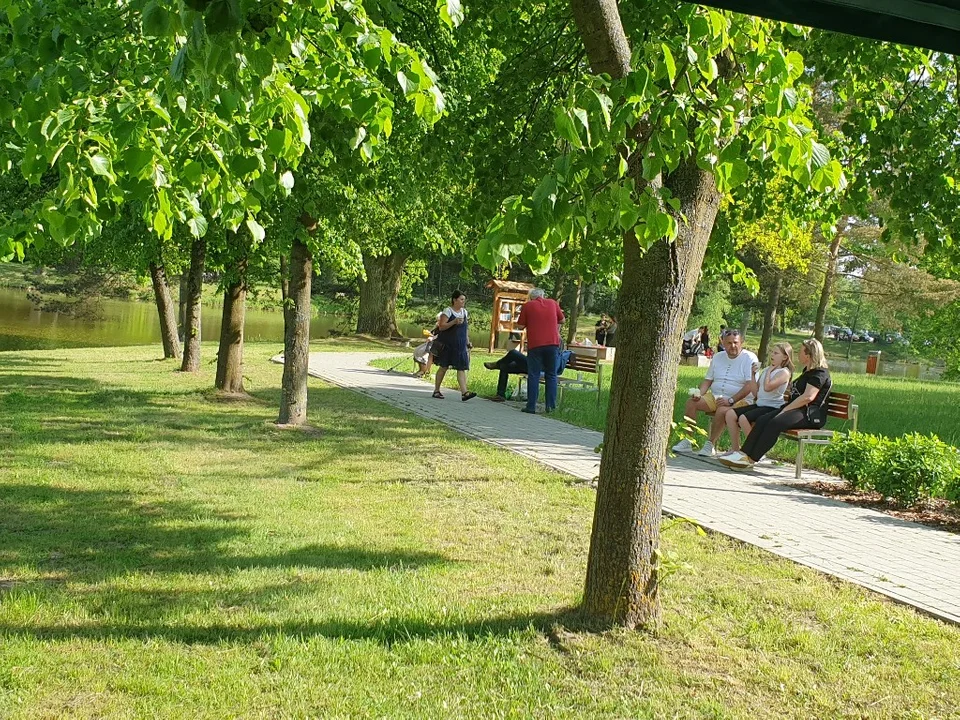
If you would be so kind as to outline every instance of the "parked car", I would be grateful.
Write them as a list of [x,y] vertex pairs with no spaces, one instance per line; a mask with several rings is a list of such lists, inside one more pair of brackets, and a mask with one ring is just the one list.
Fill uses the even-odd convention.
[[855,330],[853,341],[865,342],[872,343],[873,339],[869,331],[865,330]]
[[837,329],[835,336],[836,340],[841,341],[847,341],[853,339],[853,331],[849,328],[843,327]]

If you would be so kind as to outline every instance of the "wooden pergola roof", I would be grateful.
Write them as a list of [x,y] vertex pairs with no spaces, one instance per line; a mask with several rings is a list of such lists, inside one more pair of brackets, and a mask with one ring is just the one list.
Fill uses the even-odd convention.
[[527,293],[535,287],[533,284],[505,280],[493,279],[486,284],[485,288],[492,288],[499,291],[518,293]]
[[931,49],[960,55],[960,0],[706,0],[702,4],[766,18],[783,21],[870,38]]

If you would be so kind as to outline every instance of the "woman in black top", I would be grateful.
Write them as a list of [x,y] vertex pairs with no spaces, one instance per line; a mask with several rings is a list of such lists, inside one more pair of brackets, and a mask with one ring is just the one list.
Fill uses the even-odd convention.
[[774,446],[781,432],[793,429],[822,428],[826,421],[827,402],[832,383],[822,345],[818,340],[812,338],[803,342],[800,349],[799,358],[806,370],[794,381],[790,391],[790,401],[779,410],[760,417],[744,443],[741,454],[734,453],[721,458],[720,462],[731,467],[743,469],[751,467]]

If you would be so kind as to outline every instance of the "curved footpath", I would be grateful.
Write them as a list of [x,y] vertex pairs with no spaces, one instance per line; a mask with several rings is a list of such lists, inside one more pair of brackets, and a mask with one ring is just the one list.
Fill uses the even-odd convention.
[[[807,566],[870,589],[943,620],[960,624],[960,536],[792,488],[793,466],[766,466],[747,474],[727,470],[717,462],[686,455],[669,461],[664,493],[664,512],[696,520],[698,524]],[[431,398],[432,386],[407,374],[369,367],[369,361],[385,353],[310,353],[310,375],[449,426],[452,430],[507,449],[585,481],[598,475],[599,456],[593,452],[603,435],[546,417],[521,414],[516,405],[495,403],[479,398],[463,404],[453,391],[443,401]],[[808,471],[809,479],[817,479],[818,473]]]

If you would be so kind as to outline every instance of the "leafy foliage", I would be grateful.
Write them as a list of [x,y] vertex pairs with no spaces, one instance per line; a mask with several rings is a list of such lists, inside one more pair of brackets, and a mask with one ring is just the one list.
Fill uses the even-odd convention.
[[133,0],[129,3],[2,0],[0,16],[0,172],[17,171],[34,186],[51,174],[55,179],[38,200],[24,208],[5,208],[0,219],[0,253],[22,255],[24,247],[47,235],[62,244],[93,238],[124,204],[137,203],[148,228],[163,240],[171,238],[175,224],[185,224],[194,235],[203,235],[211,218],[234,230],[244,223],[255,240],[265,235],[257,214],[270,197],[290,192],[299,159],[312,142],[308,117],[313,110],[342,119],[353,127],[359,153],[372,160],[391,131],[394,93],[410,99],[417,113],[431,123],[443,113],[444,103],[431,67],[387,29],[373,22],[358,2],[276,0]]
[[[539,273],[548,271],[553,254],[579,237],[606,248],[615,245],[626,231],[634,232],[644,248],[661,239],[674,240],[681,217],[679,202],[659,180],[677,168],[683,158],[693,157],[702,169],[712,171],[721,192],[731,193],[755,173],[778,167],[794,182],[822,191],[845,186],[842,167],[817,140],[805,116],[806,104],[794,85],[805,69],[802,57],[782,44],[784,26],[698,7],[656,1],[631,10],[625,18],[636,29],[633,71],[621,80],[591,76],[576,83],[555,116],[555,132],[561,154],[530,196],[511,196],[503,202],[503,211],[491,222],[477,252],[478,261],[490,268],[519,256]],[[611,253],[603,269],[608,276],[617,273],[618,255]],[[654,36],[638,31],[651,26],[666,28]]]
[[935,435],[925,436],[918,433],[909,433],[893,439],[861,433],[852,433],[846,436],[836,436],[832,444],[824,449],[822,457],[855,487],[865,490],[873,490],[906,504],[915,503],[919,500],[934,497],[946,497],[954,501],[960,500],[960,450],[943,442]]

